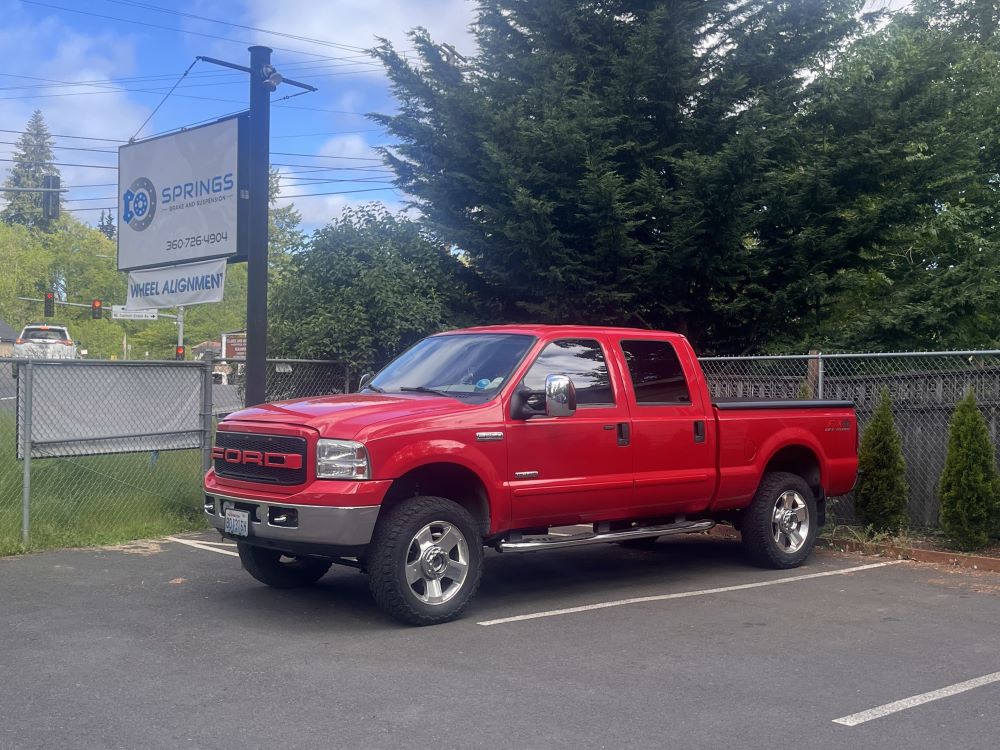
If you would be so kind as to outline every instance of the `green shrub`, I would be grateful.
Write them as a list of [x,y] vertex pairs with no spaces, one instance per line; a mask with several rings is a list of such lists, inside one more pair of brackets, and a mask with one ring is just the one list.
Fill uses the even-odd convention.
[[977,406],[974,394],[971,390],[958,405],[951,420],[947,454],[939,488],[940,504],[940,520],[943,529],[958,547],[971,550],[981,548],[989,542],[990,528],[994,518],[1000,481],[996,467],[994,447],[990,438],[987,423]]
[[896,531],[906,519],[907,491],[905,476],[905,464],[900,436],[893,419],[890,396],[887,389],[883,389],[876,409],[862,437],[859,452],[859,479],[855,494],[855,509],[859,519],[877,531]]

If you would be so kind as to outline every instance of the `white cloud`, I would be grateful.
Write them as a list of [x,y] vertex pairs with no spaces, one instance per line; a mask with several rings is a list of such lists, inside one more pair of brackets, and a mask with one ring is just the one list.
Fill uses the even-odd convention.
[[[79,33],[70,23],[50,15],[42,20],[27,18],[21,7],[3,7],[7,17],[0,31],[0,53],[7,61],[17,61],[17,65],[7,67],[37,78],[68,82],[103,80],[131,75],[134,69],[134,44],[126,37],[108,31],[90,36]],[[83,91],[98,92],[112,87],[67,87],[25,77],[6,75],[0,79],[5,87],[28,86],[33,88],[10,88],[0,93],[5,100],[0,108],[0,129],[22,130],[34,110],[40,109],[51,133],[108,138],[128,138],[145,118],[149,110],[147,106],[130,100],[127,93],[115,91],[77,96],[63,95]],[[56,139],[59,146],[102,149],[107,151],[79,151],[56,149],[55,154],[57,163],[117,165],[116,143]],[[70,166],[62,166],[63,185],[112,183],[117,181],[115,170]],[[72,194],[68,197],[113,195],[114,187]],[[0,146],[0,154],[9,159],[14,146]],[[0,181],[5,177],[9,163],[0,162]],[[0,141],[16,140],[17,134],[4,133]],[[99,215],[77,214],[87,221]]]
[[[409,47],[407,32],[418,26],[426,27],[437,42],[453,44],[461,53],[470,54],[475,51],[475,41],[467,29],[474,16],[475,4],[467,0],[339,0],[335,2],[317,2],[313,0],[248,0],[248,15],[253,26],[305,36],[362,48],[370,48],[376,44],[376,37],[388,38],[398,49]],[[327,55],[342,54],[327,46],[294,41],[293,47]],[[262,40],[281,44],[276,38],[260,36]]]

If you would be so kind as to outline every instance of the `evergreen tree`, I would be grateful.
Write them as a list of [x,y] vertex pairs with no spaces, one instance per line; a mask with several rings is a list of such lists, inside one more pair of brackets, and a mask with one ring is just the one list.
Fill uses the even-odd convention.
[[971,550],[980,548],[988,544],[991,525],[994,521],[1000,488],[994,449],[985,419],[977,406],[974,393],[970,391],[957,407],[951,421],[947,455],[939,486],[941,527],[958,547]]
[[883,388],[878,405],[862,437],[859,452],[859,477],[854,496],[855,510],[860,520],[878,531],[897,531],[906,519],[907,488],[901,438],[893,419],[889,390]]
[[767,174],[788,147],[781,135],[791,127],[812,71],[855,32],[861,3],[854,0],[801,0],[791,3],[745,0],[481,0],[474,28],[481,52],[460,66],[421,29],[411,35],[421,62],[412,65],[385,42],[379,51],[399,103],[399,114],[375,116],[399,142],[383,155],[434,231],[461,247],[504,305],[504,317],[565,322],[649,324],[685,332],[697,347],[737,351],[759,344],[798,313],[797,299],[787,293],[789,269],[801,275],[829,261],[813,252],[788,259],[758,246],[757,227],[767,210]]
[[[59,175],[59,171],[53,164],[53,142],[40,110],[36,110],[28,121],[25,130],[16,142],[12,165],[5,182],[5,188],[43,188],[43,177],[47,175]],[[51,222],[43,218],[41,193],[5,193],[6,205],[0,213],[0,219],[7,223],[47,229]]]
[[111,212],[106,212],[102,210],[100,219],[97,227],[108,239],[115,240],[117,230]]

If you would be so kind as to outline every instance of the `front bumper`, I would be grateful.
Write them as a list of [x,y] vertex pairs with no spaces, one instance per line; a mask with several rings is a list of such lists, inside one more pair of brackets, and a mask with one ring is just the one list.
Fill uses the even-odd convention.
[[[363,547],[370,542],[380,509],[380,505],[348,507],[301,505],[269,500],[253,500],[212,492],[205,492],[204,509],[210,524],[220,532],[224,531],[226,506],[250,512],[249,536],[242,541],[278,548],[286,544],[291,549],[303,545],[321,545],[326,547],[347,548]],[[294,517],[294,525],[289,521]]]

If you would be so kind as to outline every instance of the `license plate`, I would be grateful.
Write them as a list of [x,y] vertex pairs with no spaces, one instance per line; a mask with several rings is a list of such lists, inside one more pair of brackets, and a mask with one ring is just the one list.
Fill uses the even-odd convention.
[[238,536],[247,537],[249,530],[249,512],[230,508],[225,512],[225,532]]

